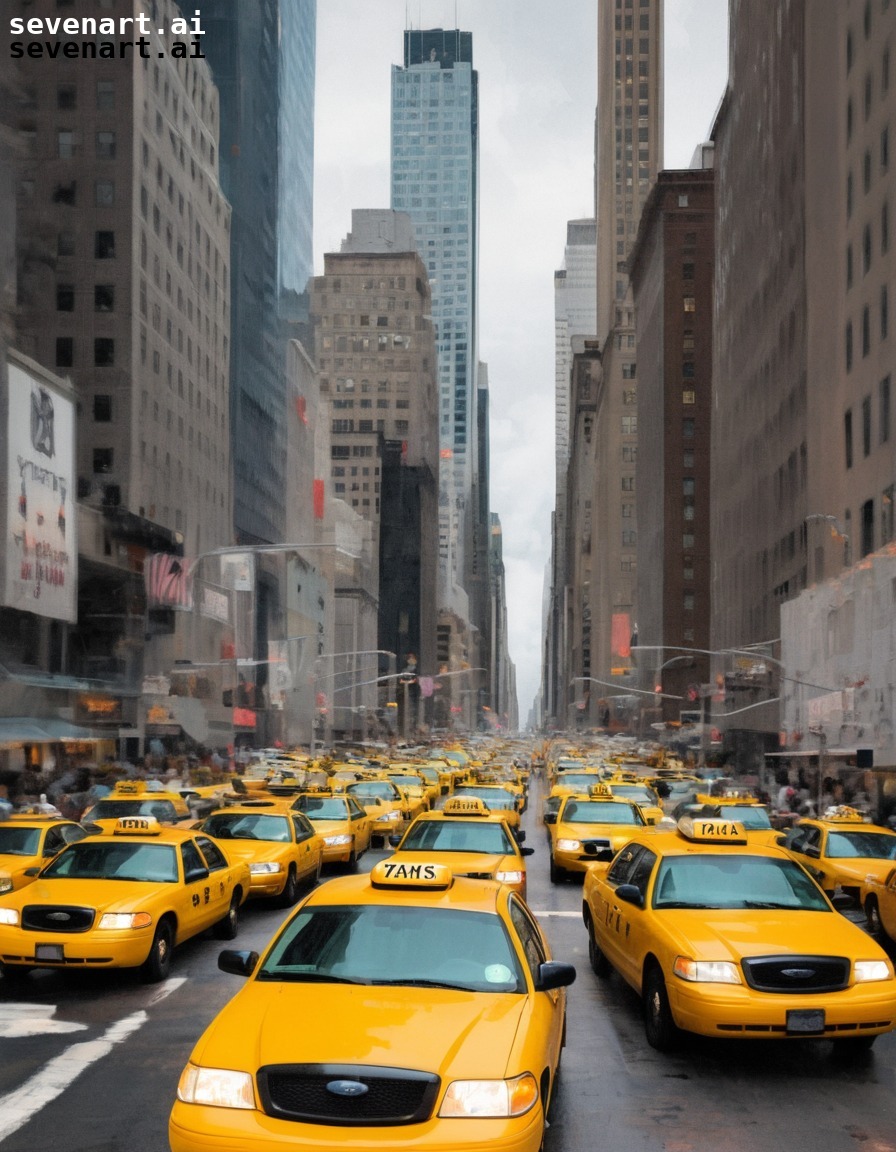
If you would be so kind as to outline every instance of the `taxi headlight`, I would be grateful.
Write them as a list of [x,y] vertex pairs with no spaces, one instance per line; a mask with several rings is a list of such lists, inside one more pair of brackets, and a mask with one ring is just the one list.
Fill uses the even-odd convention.
[[376,817],[374,822],[393,822],[400,814],[396,812],[390,812]]
[[188,1063],[180,1078],[177,1091],[177,1098],[187,1103],[218,1107],[245,1109],[255,1109],[255,1104],[252,1077],[247,1073],[223,1069],[201,1067]]
[[733,984],[741,984],[742,982],[738,966],[732,962],[714,961],[696,961],[684,956],[678,956],[672,969],[678,977],[691,982],[699,982]]
[[10,908],[0,908],[0,925],[11,926],[18,926],[19,922],[19,914],[17,910]]
[[255,862],[249,864],[249,869],[251,874],[275,874],[282,871],[282,864],[275,862]]
[[4,874],[0,876],[0,894],[8,892],[12,890],[13,884],[11,876]]
[[509,1117],[523,1115],[533,1107],[538,1099],[538,1088],[534,1077],[528,1072],[511,1080],[474,1080],[454,1081],[449,1085],[439,1112],[439,1116],[456,1118]]
[[518,884],[522,882],[523,874],[522,870],[510,870],[506,871],[498,871],[495,878],[500,882],[507,884]]
[[571,852],[581,850],[581,842],[576,839],[572,839],[560,838],[556,843],[557,850]]
[[336,834],[338,835],[324,836],[324,843],[330,846],[338,846],[351,843],[353,837],[349,834]]
[[126,930],[149,927],[152,923],[152,916],[148,913],[143,912],[139,913],[107,913],[102,916],[97,926],[98,929]]
[[854,978],[856,982],[864,982],[888,980],[892,978],[892,973],[888,964],[882,960],[860,960],[854,962]]

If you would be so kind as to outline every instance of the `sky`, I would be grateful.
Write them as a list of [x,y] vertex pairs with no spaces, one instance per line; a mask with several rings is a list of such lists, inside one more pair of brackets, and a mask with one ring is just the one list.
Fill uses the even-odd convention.
[[[473,64],[479,75],[480,125],[480,266],[479,359],[488,364],[490,396],[490,506],[502,519],[510,655],[515,663],[521,724],[525,724],[540,682],[542,609],[554,497],[554,271],[562,267],[567,220],[593,217],[594,122],[597,96],[596,55],[597,0],[318,0],[316,81],[314,235],[315,273],[323,273],[323,253],[337,251],[351,227],[351,209],[390,207],[390,67],[402,64],[404,28],[459,28],[473,33]],[[706,139],[727,79],[727,0],[665,0],[664,168],[687,168],[696,145]]]

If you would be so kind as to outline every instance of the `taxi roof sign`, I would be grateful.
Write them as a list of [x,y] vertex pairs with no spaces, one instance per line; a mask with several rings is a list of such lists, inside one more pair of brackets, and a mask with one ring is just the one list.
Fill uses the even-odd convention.
[[860,812],[851,806],[845,805],[827,807],[822,818],[826,821],[842,823],[865,823],[864,818]]
[[678,822],[678,829],[681,835],[691,841],[701,843],[716,843],[747,844],[747,837],[742,823],[718,818],[694,817],[689,816],[681,818]]
[[589,796],[593,798],[603,797],[606,798],[613,798],[613,792],[611,787],[606,783],[596,783],[590,786],[588,792]]
[[113,835],[160,835],[163,830],[158,820],[152,816],[125,816],[118,819],[113,829]]
[[447,815],[479,815],[488,814],[488,807],[480,797],[458,796],[447,800],[443,807],[443,812]]
[[445,890],[451,886],[454,877],[450,867],[441,864],[429,863],[414,863],[395,860],[384,860],[375,865],[370,873],[372,887],[376,888]]

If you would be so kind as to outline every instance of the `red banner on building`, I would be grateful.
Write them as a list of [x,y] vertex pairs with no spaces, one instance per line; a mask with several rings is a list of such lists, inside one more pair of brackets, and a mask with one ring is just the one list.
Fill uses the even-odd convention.
[[324,484],[324,480],[315,478],[313,482],[313,500],[314,518],[320,520],[324,520],[324,497],[325,491]]
[[611,632],[611,651],[613,656],[628,658],[631,654],[631,628],[630,615],[626,613],[614,613],[612,617]]

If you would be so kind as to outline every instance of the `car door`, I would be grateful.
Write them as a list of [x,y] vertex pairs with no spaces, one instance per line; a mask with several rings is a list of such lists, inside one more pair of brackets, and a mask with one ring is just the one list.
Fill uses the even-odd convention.
[[[821,864],[821,852],[822,830],[819,826],[811,824],[799,824],[787,832],[785,845],[803,867],[820,882],[823,871]],[[834,886],[829,882],[824,882],[823,886],[829,890]]]
[[316,874],[321,854],[320,841],[316,839],[313,827],[308,819],[300,813],[291,813],[295,840],[295,853],[297,874],[298,878],[306,878]]
[[212,914],[211,880],[209,868],[195,841],[191,839],[181,844],[180,848],[183,871],[183,885],[180,891],[177,910],[178,926],[178,943],[203,931],[213,923]]
[[[559,1061],[562,1044],[565,1009],[565,989],[558,988],[543,992],[535,991],[533,1005],[533,1024],[540,1034],[538,1046],[548,1053],[550,1066],[555,1069]],[[520,942],[533,984],[537,989],[540,965],[550,958],[540,930],[521,900],[512,896],[508,903],[510,918]]]
[[644,958],[650,946],[649,912],[647,906],[648,887],[657,861],[656,853],[642,845],[640,851],[630,865],[626,883],[635,886],[641,892],[642,902],[640,906],[626,901],[618,901],[619,906],[617,939],[621,961],[620,970],[626,980],[634,986],[640,986]]
[[355,850],[358,854],[369,849],[371,833],[371,821],[369,816],[353,797],[347,796],[346,800],[352,833],[355,839]]
[[620,850],[609,868],[603,881],[596,886],[600,905],[594,908],[594,930],[598,945],[612,965],[621,972],[625,972],[627,980],[631,966],[626,957],[625,904],[616,897],[616,888],[628,883],[636,865],[645,849],[639,844],[629,844]]
[[210,923],[215,924],[227,914],[231,900],[234,886],[233,869],[220,847],[208,836],[200,834],[195,838],[209,869],[208,885],[210,892],[209,906]]

